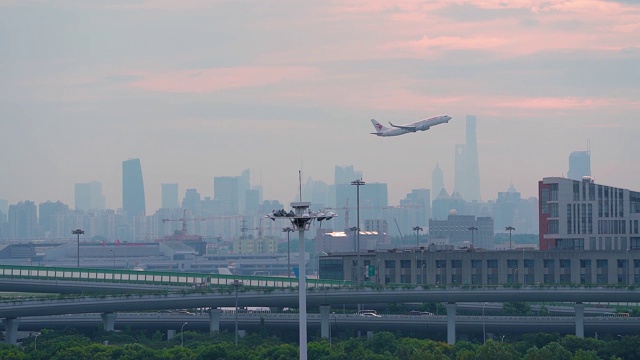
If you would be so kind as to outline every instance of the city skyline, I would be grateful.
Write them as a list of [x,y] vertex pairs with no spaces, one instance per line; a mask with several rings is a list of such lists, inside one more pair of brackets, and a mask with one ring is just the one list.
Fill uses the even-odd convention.
[[[465,142],[465,116],[476,115],[478,159],[483,199],[493,199],[513,183],[525,198],[537,195],[537,179],[568,174],[567,156],[591,142],[591,172],[596,182],[633,190],[640,171],[632,165],[640,148],[634,136],[638,131],[640,52],[640,5],[624,1],[563,2],[435,1],[422,2],[348,1],[337,4],[285,1],[269,5],[259,2],[230,3],[146,1],[82,2],[60,0],[55,2],[0,2],[0,33],[7,56],[1,57],[0,140],[5,150],[0,153],[0,197],[13,204],[27,199],[39,204],[48,200],[74,204],[74,183],[101,182],[107,208],[122,208],[121,162],[133,157],[142,160],[148,214],[161,206],[161,183],[180,183],[180,199],[186,189],[195,188],[204,196],[213,196],[213,178],[238,175],[248,167],[254,174],[253,184],[263,186],[265,199],[279,199],[286,205],[296,194],[299,173],[331,184],[334,165],[353,165],[364,174],[364,181],[388,183],[390,204],[396,204],[412,189],[431,188],[431,172],[439,163],[447,192],[453,192],[454,146]],[[370,134],[370,119],[403,123],[446,113],[454,117],[447,125],[397,138],[379,138]]]

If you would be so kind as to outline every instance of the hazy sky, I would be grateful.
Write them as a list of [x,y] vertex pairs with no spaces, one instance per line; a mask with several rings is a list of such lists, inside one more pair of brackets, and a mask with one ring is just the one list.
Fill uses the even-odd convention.
[[[584,149],[591,141],[593,177],[599,183],[638,190],[640,142],[640,6],[637,1],[571,0],[332,1],[60,0],[50,1],[0,0],[0,196],[10,202],[60,200],[72,206],[74,182],[101,181],[109,208],[122,207],[121,162],[129,158],[141,158],[149,214],[160,206],[161,182],[179,182],[181,198],[186,188],[196,187],[203,196],[213,196],[213,177],[238,175],[243,168],[253,169],[254,183],[264,185],[265,198],[290,202],[297,190],[297,171],[302,167],[304,176],[333,183],[334,165],[354,165],[368,182],[388,182],[391,205],[413,188],[431,187],[431,173],[437,161],[443,169],[447,191],[453,188],[454,145],[465,141],[465,114],[476,114],[482,199],[493,199],[512,182],[525,197],[537,195],[537,181],[543,177],[567,175],[569,152]],[[429,131],[392,138],[373,137],[370,119],[403,123],[446,112],[454,119]]]

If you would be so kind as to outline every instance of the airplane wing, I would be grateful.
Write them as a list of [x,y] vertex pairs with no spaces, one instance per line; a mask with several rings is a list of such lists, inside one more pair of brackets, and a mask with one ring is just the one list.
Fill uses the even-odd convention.
[[389,122],[389,124],[393,127],[398,128],[409,131],[415,132],[417,130],[416,126],[408,126],[394,125],[393,123]]

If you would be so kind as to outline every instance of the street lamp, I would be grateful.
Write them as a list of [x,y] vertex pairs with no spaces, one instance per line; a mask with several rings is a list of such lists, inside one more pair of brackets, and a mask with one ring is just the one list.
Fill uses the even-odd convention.
[[329,220],[337,215],[330,211],[325,211],[313,212],[309,210],[311,202],[291,202],[292,211],[287,212],[284,210],[274,210],[266,216],[274,221],[279,218],[281,218],[289,220],[293,229],[298,231],[299,237],[299,274],[298,278],[299,308],[299,339],[300,343],[299,360],[307,360],[307,314],[306,291],[305,251],[305,237],[304,232],[309,229],[311,223],[315,220],[320,221]]
[[357,209],[356,240],[357,262],[357,267],[356,271],[357,275],[357,283],[359,287],[361,278],[361,270],[360,247],[360,240],[359,242],[360,236],[360,214],[359,187],[365,185],[365,183],[362,179],[358,179],[351,182],[351,186],[352,185],[356,186],[357,192]]
[[511,226],[507,226],[506,228],[505,226],[505,230],[509,231],[509,243],[510,245],[509,250],[512,250],[512,241],[511,234],[514,229],[515,231],[515,228]]
[[115,270],[116,264],[116,260],[115,251],[112,249],[108,250],[111,252],[112,252],[113,256],[113,267]]
[[291,275],[291,271],[290,256],[290,232],[294,231],[295,230],[289,227],[287,227],[282,229],[282,231],[287,233],[287,271],[288,269],[287,275],[290,279]]
[[184,322],[182,326],[181,327],[181,346],[182,348],[184,343],[184,339],[183,332],[184,326],[188,324],[188,322]]
[[485,307],[487,304],[487,302],[486,301],[483,305],[482,310],[482,316],[483,322],[482,320],[483,336],[483,344],[486,343],[486,338],[485,321]]
[[[357,239],[358,227],[357,227],[353,226],[355,227],[351,227],[347,230],[349,230],[353,232],[354,240],[354,250],[357,254],[358,253]],[[358,273],[359,273],[358,270],[359,261],[356,264],[356,270],[354,276],[355,274],[356,282],[356,286],[358,283],[358,278],[359,280]],[[359,260],[359,254],[358,255],[357,255]]]
[[472,247],[475,247],[474,240],[474,232],[478,230],[478,228],[474,226],[471,226],[467,228],[469,229],[467,230],[471,231],[472,242],[471,242]]
[[238,343],[238,287],[242,285],[242,282],[241,282],[237,280],[233,280],[235,281],[231,284],[235,287],[235,344],[237,347]]
[[415,232],[416,230],[416,246],[419,247],[419,231],[423,231],[423,228],[419,226],[415,226],[412,228]]
[[76,230],[72,230],[72,234],[75,235],[77,235],[77,266],[79,269],[80,265],[80,252],[79,237],[80,235],[85,233],[83,230],[79,229],[74,229]]
[[39,335],[40,335],[42,334],[38,332],[38,333],[35,334],[34,343],[34,352],[37,351],[37,339]]

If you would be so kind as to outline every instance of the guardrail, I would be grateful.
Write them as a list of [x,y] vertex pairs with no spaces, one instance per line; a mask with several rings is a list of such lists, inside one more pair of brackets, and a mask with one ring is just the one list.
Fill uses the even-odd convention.
[[[111,269],[78,268],[60,267],[26,266],[0,265],[0,278],[13,278],[28,279],[51,280],[84,281],[118,283],[149,284],[183,286],[193,288],[204,288],[222,286],[235,286],[237,281],[246,287],[257,287],[290,288],[298,286],[298,278],[267,276],[251,276],[178,272],[125,270]],[[307,279],[307,288],[336,287],[351,286],[351,282],[347,281],[316,279]]]

